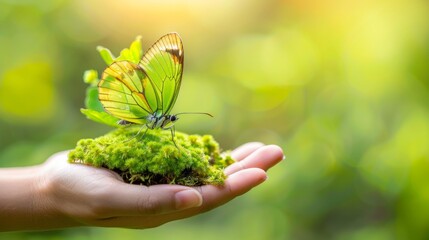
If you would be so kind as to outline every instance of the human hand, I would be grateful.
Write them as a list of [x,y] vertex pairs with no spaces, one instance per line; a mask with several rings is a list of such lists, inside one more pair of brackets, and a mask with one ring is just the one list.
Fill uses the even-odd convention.
[[143,186],[124,183],[118,174],[110,170],[78,164],[71,164],[67,162],[67,152],[63,152],[53,155],[46,163],[42,165],[38,175],[39,180],[37,186],[39,192],[36,205],[46,210],[46,215],[51,217],[49,227],[54,228],[88,225],[93,226],[134,228],[146,228],[155,227],[174,220],[190,217],[217,207],[248,191],[263,182],[267,178],[266,171],[283,159],[282,149],[274,145],[265,146],[260,143],[248,143],[238,148],[232,152],[232,157],[238,161],[225,169],[227,176],[224,186],[219,187],[210,185],[198,187],[189,187],[177,185],[163,185]]

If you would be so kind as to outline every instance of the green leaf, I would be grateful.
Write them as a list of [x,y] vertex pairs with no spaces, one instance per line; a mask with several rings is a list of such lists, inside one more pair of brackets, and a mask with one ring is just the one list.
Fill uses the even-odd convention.
[[126,48],[122,50],[118,58],[115,59],[115,61],[120,61],[124,60],[129,61],[135,63],[132,55],[129,49],[127,48]]
[[132,62],[136,64],[138,64],[140,61],[142,57],[142,55],[141,36],[137,36],[135,40],[131,43],[130,48],[126,48],[122,50],[118,58],[115,59],[115,61],[119,61],[124,60]]
[[[121,127],[117,123],[120,119],[113,116],[107,113],[104,109],[98,97],[98,89],[97,85],[100,80],[98,76],[98,72],[95,70],[86,70],[83,77],[84,82],[90,84],[86,90],[86,94],[85,103],[86,109],[81,109],[81,111],[87,118],[96,122],[105,124],[110,126],[117,127]],[[137,64],[141,61],[142,55],[141,36],[137,36],[135,40],[131,43],[130,48],[126,48],[122,50],[120,54],[117,58],[112,54],[110,50],[104,47],[100,46],[97,47],[97,50],[104,61],[109,66],[116,61],[120,61],[124,60],[132,62]]]
[[143,56],[143,54],[141,42],[142,37],[141,36],[137,36],[135,40],[131,43],[130,48],[130,52],[133,58],[136,62],[133,63],[139,63],[139,62]]
[[106,48],[98,45],[97,50],[100,54],[100,55],[107,65],[111,65],[115,60],[115,58],[114,56],[109,49]]
[[99,80],[98,76],[98,72],[96,70],[90,69],[92,70],[87,70],[84,72],[83,79],[85,83],[90,84],[93,86],[95,86],[97,85]]
[[86,91],[86,93],[85,104],[86,108],[100,112],[104,112],[105,111],[101,103],[98,98],[98,88],[95,86],[89,86]]
[[112,54],[110,50],[104,47],[100,46],[97,47],[97,50],[107,65],[111,65],[113,62],[126,60],[137,64],[139,63],[143,55],[141,41],[141,36],[137,36],[135,40],[131,43],[130,47],[122,50],[119,56],[115,58],[113,54]]
[[120,127],[120,125],[118,125],[118,121],[121,119],[116,118],[105,112],[100,112],[90,109],[85,109],[81,108],[80,110],[87,118],[96,122],[108,125],[114,127]]

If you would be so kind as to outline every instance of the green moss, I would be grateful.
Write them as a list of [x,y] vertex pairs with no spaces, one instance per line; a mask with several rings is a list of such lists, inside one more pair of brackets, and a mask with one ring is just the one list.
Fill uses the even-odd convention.
[[177,148],[173,143],[170,131],[156,130],[150,130],[143,134],[144,130],[139,132],[141,127],[136,126],[117,129],[103,136],[93,139],[83,139],[78,142],[76,148],[69,153],[69,162],[86,164],[98,167],[102,167],[110,169],[116,172],[128,183],[148,185],[161,184],[177,184],[191,186],[196,186],[209,184],[218,185],[222,185],[226,177],[223,172],[223,169],[234,161],[227,153],[221,154],[218,143],[209,135],[200,136],[198,135],[189,135],[179,132],[175,132],[175,141]]

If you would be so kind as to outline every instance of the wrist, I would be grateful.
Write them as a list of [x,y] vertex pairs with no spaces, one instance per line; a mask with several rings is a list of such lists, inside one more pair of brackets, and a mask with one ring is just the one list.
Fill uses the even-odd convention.
[[38,168],[34,177],[33,186],[33,195],[34,197],[33,202],[34,208],[37,213],[37,216],[44,222],[39,227],[44,229],[51,228],[61,228],[81,225],[78,222],[74,221],[72,217],[63,209],[67,206],[67,202],[62,193],[64,192],[64,186],[61,186],[61,174],[63,173],[54,162],[57,160],[54,155],[47,161],[44,164],[37,166]]
[[48,229],[75,226],[80,225],[63,213],[60,208],[61,204],[55,196],[55,173],[54,169],[50,169],[49,164],[44,164],[30,167],[10,168],[0,169],[0,231],[29,230]]
[[0,222],[1,230],[27,230],[36,229],[33,227],[43,223],[39,220],[39,216],[45,215],[42,209],[39,207],[38,178],[40,170],[40,166],[31,166],[33,167],[11,168],[0,169]]

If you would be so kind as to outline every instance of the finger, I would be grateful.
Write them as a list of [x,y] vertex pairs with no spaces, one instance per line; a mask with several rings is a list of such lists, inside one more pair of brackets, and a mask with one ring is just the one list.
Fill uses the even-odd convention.
[[188,217],[200,213],[205,212],[222,205],[243,194],[262,183],[268,178],[266,172],[261,169],[257,168],[250,168],[233,174],[228,177],[225,182],[224,186],[219,186],[207,185],[197,188],[203,197],[203,204],[199,207],[185,210],[181,212],[177,212],[170,215],[176,218],[180,217],[181,218]]
[[221,205],[230,200],[247,192],[253,188],[266,180],[267,176],[266,172],[261,169],[257,168],[250,168],[235,173],[230,175],[226,180],[224,186],[218,187],[212,185],[208,185],[201,187],[198,189],[202,195],[204,204],[201,208],[207,209],[211,209],[214,207]]
[[263,170],[256,168],[252,168],[241,171],[231,175],[226,181],[224,186],[218,187],[211,185],[206,185],[198,188],[203,197],[203,204],[199,207],[186,209],[186,210],[148,217],[146,216],[139,217],[137,216],[117,218],[105,219],[99,225],[108,226],[134,228],[145,228],[158,226],[170,221],[176,220],[189,217],[208,211],[225,203],[247,192],[264,181],[267,177],[265,172]]
[[140,186],[117,181],[109,186],[95,193],[94,199],[102,199],[101,204],[95,204],[94,208],[99,218],[106,218],[120,216],[149,216],[168,213],[194,207],[200,206],[202,203],[202,197],[200,193],[193,188],[177,185],[166,185]]
[[251,142],[242,145],[231,152],[231,156],[234,160],[239,161],[240,161],[246,157],[257,149],[263,146],[264,146],[264,144],[259,142]]
[[281,148],[275,145],[264,146],[259,148],[244,159],[240,161],[234,163],[227,167],[224,171],[226,175],[229,175],[244,169],[251,168],[258,168],[262,169],[266,171],[267,170],[276,164],[284,158],[283,152]]

